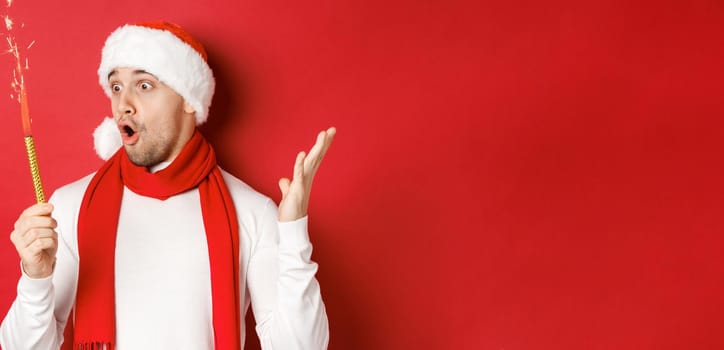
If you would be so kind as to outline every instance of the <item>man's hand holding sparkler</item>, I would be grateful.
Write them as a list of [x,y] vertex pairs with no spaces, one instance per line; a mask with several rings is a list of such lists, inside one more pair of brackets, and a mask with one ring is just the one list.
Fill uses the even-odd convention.
[[16,223],[13,231],[10,237],[21,259],[23,269],[26,275],[32,278],[45,278],[52,274],[58,247],[58,237],[55,231],[57,224],[55,220],[51,217],[53,206],[47,203],[40,203],[27,208],[20,216]]

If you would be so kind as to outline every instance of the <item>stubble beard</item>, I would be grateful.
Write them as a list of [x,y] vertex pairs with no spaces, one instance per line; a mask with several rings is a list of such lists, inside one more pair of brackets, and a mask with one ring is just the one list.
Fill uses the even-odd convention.
[[147,167],[152,167],[168,159],[170,155],[170,148],[169,146],[170,142],[164,138],[160,137],[159,139],[144,143],[137,148],[136,145],[129,146],[125,146],[126,152],[130,161],[137,166]]

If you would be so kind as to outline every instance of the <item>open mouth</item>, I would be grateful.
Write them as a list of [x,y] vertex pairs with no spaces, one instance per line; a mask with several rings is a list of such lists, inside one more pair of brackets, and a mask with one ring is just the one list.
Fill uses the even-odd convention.
[[132,145],[137,142],[139,137],[139,133],[130,125],[126,122],[121,122],[118,126],[124,144],[128,145]]
[[128,137],[132,137],[135,133],[135,132],[130,126],[126,125],[124,127],[123,125],[123,130]]

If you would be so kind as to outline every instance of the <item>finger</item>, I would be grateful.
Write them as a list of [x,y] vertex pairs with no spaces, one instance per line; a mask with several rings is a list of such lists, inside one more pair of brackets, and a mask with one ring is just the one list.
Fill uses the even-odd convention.
[[305,161],[305,169],[308,174],[314,175],[326,153],[333,140],[334,136],[336,133],[336,128],[331,127],[325,131],[319,132],[316,143],[310,151],[310,154]]
[[36,204],[29,207],[24,210],[20,217],[41,216],[47,216],[51,214],[53,210],[53,205],[49,203],[39,203],[41,204]]
[[22,217],[16,222],[15,229],[20,236],[24,236],[28,231],[37,228],[45,228],[54,229],[57,227],[57,223],[52,217],[48,216],[33,216],[29,217]]
[[24,251],[26,257],[30,257],[35,256],[45,250],[54,250],[57,246],[57,237],[45,237],[43,238],[39,238],[32,242]]
[[21,224],[21,226],[26,226],[28,229],[33,228],[57,228],[57,223],[55,219],[49,216],[32,216],[26,218]]
[[290,184],[290,180],[287,178],[281,178],[279,181],[279,187],[282,193],[282,198],[286,197],[287,194],[289,190]]
[[331,145],[335,135],[336,135],[336,128],[334,127],[330,127],[326,132],[324,143],[320,156],[320,161],[324,156]]
[[9,237],[18,250],[25,247],[34,239],[39,236],[47,236],[55,232],[54,229],[56,226],[55,220],[50,219],[46,217],[33,217],[41,219],[40,221],[49,221],[49,224],[34,227],[31,225],[19,224],[17,229],[13,230]]
[[336,128],[332,127],[330,127],[330,128],[326,130],[325,135],[319,158],[321,163],[321,160],[324,156],[331,145],[332,142],[336,133]]
[[16,246],[16,249],[20,247],[21,245],[22,240],[22,236],[18,230],[13,230],[10,235],[10,239],[12,243]]
[[[15,229],[23,232],[27,229],[27,222],[28,218],[35,217],[48,217],[52,214],[53,206],[48,203],[43,203],[41,204],[37,204],[27,208],[23,211],[14,225]],[[20,229],[22,225],[24,229]],[[26,224],[24,227],[23,224]]]
[[26,263],[38,263],[42,259],[42,255],[45,251],[48,255],[53,256],[56,254],[58,245],[58,238],[56,234],[52,236],[39,238],[31,242],[27,246],[17,250],[22,261]]
[[324,146],[326,137],[326,131],[321,131],[317,136],[315,143],[310,150],[308,155],[305,160],[305,167],[308,171],[313,170],[316,166],[318,162],[319,156]]
[[304,160],[306,155],[305,152],[300,152],[297,156],[295,162],[293,176],[293,181],[299,180],[303,180],[304,174]]
[[40,229],[37,228],[29,230],[18,242],[20,247],[16,247],[22,249],[32,245],[34,241],[40,239],[49,238],[53,238],[57,237],[57,233],[51,229]]

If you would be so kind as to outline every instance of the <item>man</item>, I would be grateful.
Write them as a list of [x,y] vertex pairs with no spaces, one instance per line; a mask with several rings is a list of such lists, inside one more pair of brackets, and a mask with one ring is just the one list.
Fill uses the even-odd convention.
[[[20,255],[23,274],[18,284],[18,295],[0,328],[0,343],[4,349],[57,349],[61,344],[79,349],[243,349],[244,315],[251,304],[257,324],[256,331],[264,349],[325,349],[328,342],[328,321],[315,276],[317,265],[310,260],[311,248],[307,233],[306,215],[312,179],[335,134],[334,127],[320,133],[309,154],[299,153],[295,161],[293,178],[279,180],[283,197],[278,209],[272,201],[217,167],[213,151],[195,127],[206,120],[215,82],[202,46],[180,27],[164,22],[121,26],[106,40],[98,73],[101,85],[112,100],[113,119],[107,119],[94,134],[99,155],[110,158],[97,172],[57,190],[47,204],[32,205],[21,214],[10,237]],[[109,137],[124,144],[118,152]]]

